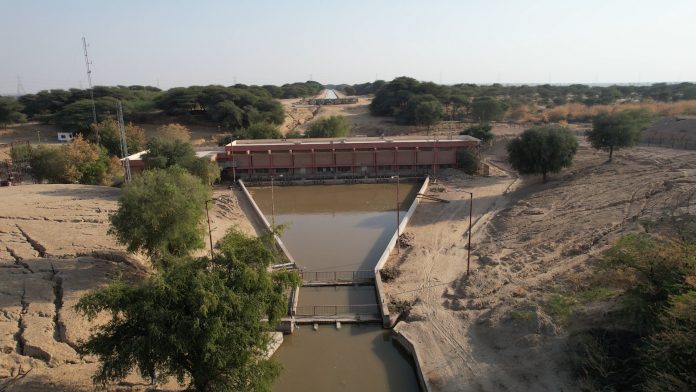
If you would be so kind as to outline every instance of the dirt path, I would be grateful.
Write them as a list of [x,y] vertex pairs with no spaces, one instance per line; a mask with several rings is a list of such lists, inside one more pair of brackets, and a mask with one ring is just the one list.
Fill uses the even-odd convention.
[[[502,193],[511,178],[477,179],[467,185],[457,178],[443,181],[446,190],[441,197],[454,201],[448,204],[422,203],[416,212],[408,231],[415,235],[415,244],[401,264],[401,275],[386,286],[391,299],[413,303],[410,314],[395,327],[413,342],[418,350],[428,384],[433,391],[461,391],[574,390],[563,362],[566,334],[545,311],[542,304],[550,291],[568,289],[576,277],[586,268],[588,259],[602,251],[618,235],[634,228],[636,219],[658,215],[686,203],[687,195],[692,195],[692,211],[696,192],[696,154],[664,149],[638,148],[621,153],[615,163],[605,164],[606,156],[582,145],[572,169],[553,177],[549,184],[540,184],[538,178],[527,178],[515,184],[507,195]],[[456,191],[457,187],[475,192],[474,219],[481,217],[474,229],[472,276],[466,278],[466,194]]]

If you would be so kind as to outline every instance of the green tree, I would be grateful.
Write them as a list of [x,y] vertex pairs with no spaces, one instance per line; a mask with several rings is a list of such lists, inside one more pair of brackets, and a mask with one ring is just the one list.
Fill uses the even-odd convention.
[[320,118],[311,124],[308,131],[306,132],[306,136],[312,138],[347,137],[350,131],[350,126],[345,117],[343,116],[330,116]]
[[422,125],[430,127],[440,121],[443,113],[443,106],[434,95],[427,94],[415,95],[408,100],[404,108],[398,111],[396,117],[397,121],[404,124]]
[[493,139],[494,136],[492,132],[492,127],[489,123],[480,123],[476,125],[471,126],[464,130],[460,132],[460,135],[468,135],[479,139],[482,143],[486,143]]
[[483,122],[496,121],[502,119],[507,109],[506,105],[495,97],[483,96],[481,97],[476,97],[471,104],[471,115],[476,121]]
[[277,126],[273,124],[267,123],[256,123],[251,125],[247,128],[243,130],[239,134],[240,138],[247,139],[278,139],[283,137]]
[[123,379],[135,368],[144,378],[156,373],[159,381],[174,376],[181,385],[190,378],[190,388],[200,391],[270,391],[273,380],[280,374],[281,366],[273,360],[264,358],[271,332],[287,311],[287,299],[283,291],[299,284],[299,278],[294,272],[268,272],[275,256],[266,242],[270,237],[252,238],[232,229],[221,241],[220,250],[212,259],[183,257],[166,261],[167,268],[143,281],[130,284],[118,281],[105,288],[94,290],[81,299],[75,308],[92,320],[101,312],[109,312],[113,317],[77,349],[84,355],[96,355],[102,364],[93,378],[97,384]]
[[574,135],[566,128],[555,125],[536,127],[525,130],[522,135],[511,141],[507,146],[508,158],[513,168],[522,174],[541,174],[545,183],[548,175],[546,174],[559,172],[562,168],[570,166],[578,147],[578,143]]
[[110,233],[115,234],[118,241],[126,246],[130,252],[143,251],[155,260],[162,255],[170,254],[177,256],[185,255],[191,250],[204,246],[201,230],[202,221],[205,214],[206,202],[212,197],[209,188],[204,185],[199,178],[195,177],[179,166],[173,166],[166,169],[147,170],[137,177],[130,183],[124,186],[123,191],[118,203],[119,207],[117,211],[111,218],[112,227]]
[[609,161],[612,160],[614,151],[622,148],[634,146],[640,142],[642,131],[652,122],[652,116],[650,112],[644,109],[637,109],[611,113],[603,113],[596,116],[593,120],[593,128],[588,132],[587,137],[593,148],[607,150],[609,151]]
[[61,173],[62,163],[61,165],[62,159],[60,152],[60,147],[56,148],[52,146],[38,145],[31,152],[30,164],[32,176],[39,182],[47,181],[52,182],[60,182],[63,177]]
[[20,102],[13,98],[9,97],[4,97],[0,96],[0,123],[4,126],[14,123],[21,123],[26,122],[27,119],[25,114],[22,111],[24,107]]
[[[54,121],[62,130],[70,132],[78,132],[85,133],[89,131],[91,125],[94,121],[93,117],[92,102],[88,99],[82,99],[66,105],[58,112],[53,117]],[[105,97],[95,99],[95,107],[97,112],[98,120],[102,118],[102,116],[116,113],[118,102],[115,98],[109,97]],[[123,109],[126,114],[131,113],[128,104],[124,102]]]
[[142,158],[146,169],[163,169],[177,165],[185,169],[190,173],[200,178],[204,183],[209,185],[220,179],[220,170],[218,165],[207,157],[197,157],[196,153],[191,144],[179,139],[175,139],[153,138],[148,141],[146,146],[148,151]]
[[[120,133],[117,122],[113,119],[108,118],[98,124],[93,124],[90,126],[91,134],[90,134],[92,141],[96,142],[96,136],[99,135],[99,143],[106,148],[109,154],[123,158],[121,147]],[[144,129],[131,123],[125,124],[125,133],[127,146],[129,154],[133,154],[142,150],[145,145],[145,134]]]

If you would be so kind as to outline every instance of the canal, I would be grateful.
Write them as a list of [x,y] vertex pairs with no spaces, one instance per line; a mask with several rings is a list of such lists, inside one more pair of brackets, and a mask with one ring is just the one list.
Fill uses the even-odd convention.
[[[416,196],[420,183],[400,183],[398,190],[396,184],[373,184],[298,186],[275,186],[272,197],[270,187],[250,187],[249,191],[269,222],[287,225],[281,237],[299,267],[308,271],[339,271],[372,270],[397,227],[397,204],[401,220]],[[313,390],[364,391],[419,391],[413,361],[379,324],[343,324],[340,329],[333,325],[322,325],[315,332],[311,325],[303,325],[287,336],[274,356],[284,365],[284,370],[273,389],[277,392],[292,392]],[[305,307],[316,305],[363,305],[376,303],[374,286],[341,286],[337,287],[302,287],[299,296],[299,307]]]

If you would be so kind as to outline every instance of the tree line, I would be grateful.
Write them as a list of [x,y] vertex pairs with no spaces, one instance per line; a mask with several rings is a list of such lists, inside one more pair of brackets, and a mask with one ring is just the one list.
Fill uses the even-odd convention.
[[[564,120],[589,120],[597,114],[591,110],[582,111],[582,108],[621,103],[653,102],[664,103],[673,103],[696,99],[696,84],[690,83],[669,84],[663,83],[642,86],[628,85],[592,86],[580,84],[564,85],[507,85],[497,84],[487,85],[465,84],[443,85],[430,82],[423,82],[407,77],[400,77],[388,82],[382,81],[353,85],[332,85],[338,90],[350,95],[375,94],[370,109],[372,114],[378,116],[393,116],[399,123],[414,125],[431,125],[443,119],[480,121],[521,120],[555,121]],[[689,107],[685,109],[696,113],[696,107]]]
[[[318,94],[323,87],[320,83],[312,81],[275,86],[270,85],[258,86],[249,86],[241,84],[226,87],[218,85],[179,87],[163,91],[155,87],[147,86],[95,86],[93,92],[98,121],[114,116],[118,100],[122,102],[125,116],[132,121],[145,122],[158,113],[163,113],[168,116],[176,116],[178,121],[189,123],[201,122],[215,124],[229,130],[235,130],[260,122],[279,124],[284,120],[284,111],[277,99],[306,97]],[[89,89],[54,89],[41,91],[35,94],[25,94],[16,99],[11,97],[0,97],[0,124],[20,123],[28,120],[54,124],[65,131],[82,133],[87,131],[94,121]]]

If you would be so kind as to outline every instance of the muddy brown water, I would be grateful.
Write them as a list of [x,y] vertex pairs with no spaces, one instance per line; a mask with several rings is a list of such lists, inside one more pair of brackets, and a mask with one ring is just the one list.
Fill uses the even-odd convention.
[[275,358],[281,362],[284,369],[274,387],[274,392],[337,391],[363,391],[378,392],[383,391],[418,392],[419,388],[411,358],[391,339],[389,330],[382,329],[379,325],[344,325],[339,329],[331,325],[323,325],[315,332],[310,325],[303,325],[292,334],[284,336],[284,342],[275,354]]
[[[350,185],[294,186],[274,186],[275,223],[288,225],[281,237],[300,268],[310,271],[339,271],[372,270],[384,250],[396,227],[396,184],[356,184]],[[302,326],[290,335],[285,335],[284,342],[274,356],[283,364],[284,370],[273,388],[278,392],[321,391],[419,391],[413,359],[389,337],[391,332],[378,325],[344,325],[339,330],[333,325],[323,325],[315,332],[309,324]],[[303,287],[300,292],[299,305],[354,304],[377,303],[373,286],[342,286],[338,287]],[[401,220],[416,195],[421,183],[400,183],[398,201]],[[251,187],[249,191],[269,221],[273,219],[270,187]]]
[[[275,225],[283,224],[288,225],[281,237],[299,267],[308,271],[341,271],[372,270],[385,248],[396,228],[396,184],[356,184],[350,185],[292,186],[277,186],[273,189],[275,204]],[[273,219],[270,187],[254,187],[249,189],[258,206],[266,216],[270,223]],[[421,183],[400,183],[399,188],[399,207],[401,220],[413,200]]]

